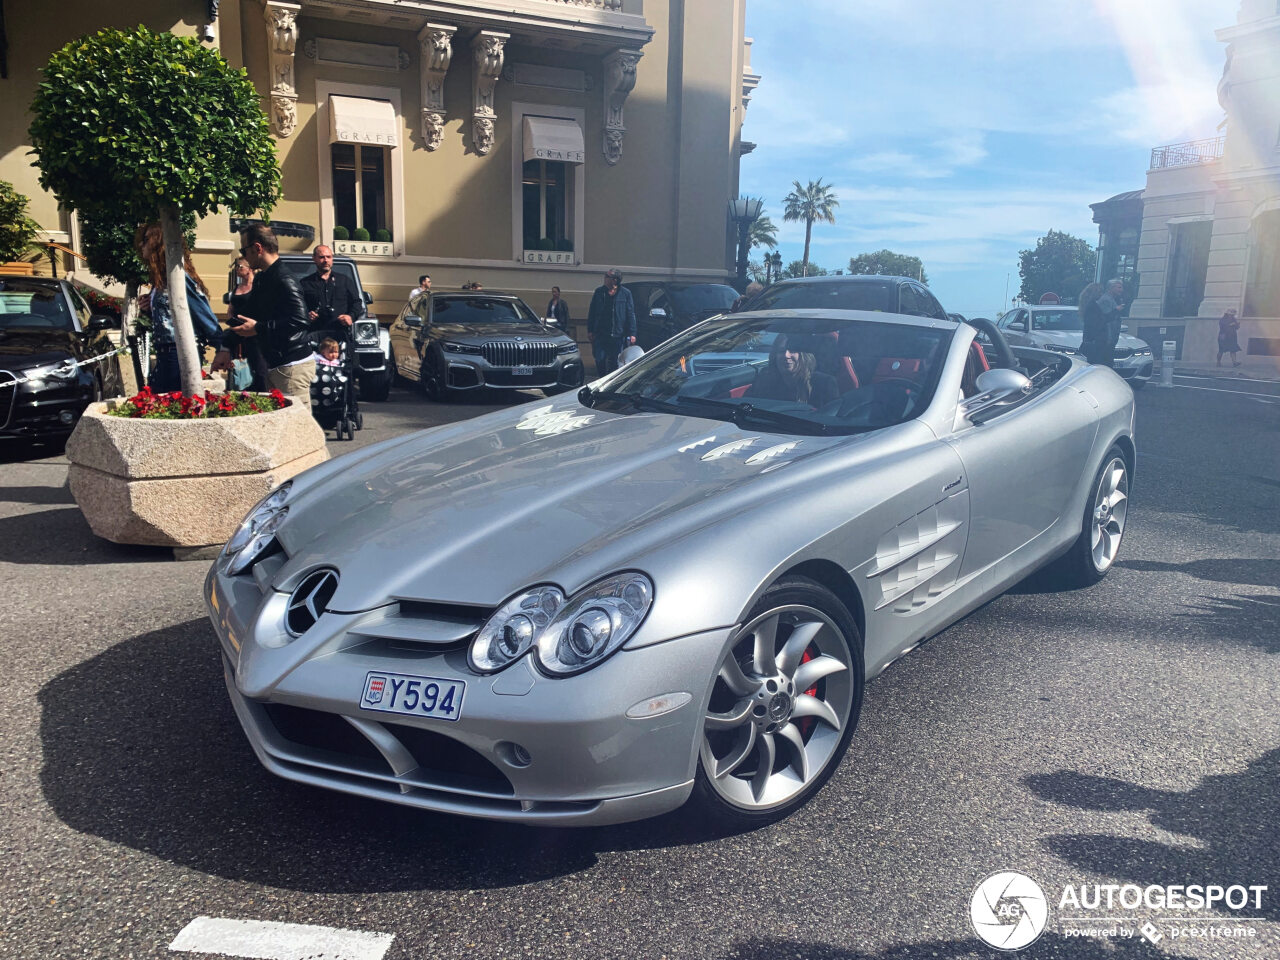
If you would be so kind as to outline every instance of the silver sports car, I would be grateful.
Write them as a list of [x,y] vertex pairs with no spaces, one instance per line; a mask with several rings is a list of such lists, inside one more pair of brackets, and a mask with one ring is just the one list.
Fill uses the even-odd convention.
[[291,780],[438,811],[541,824],[600,824],[650,817],[692,801],[720,821],[763,822],[782,816],[807,801],[837,768],[858,721],[865,684],[895,659],[1042,565],[1063,581],[1086,586],[1106,574],[1121,544],[1135,459],[1133,393],[1114,372],[1056,352],[1011,347],[989,321],[976,321],[993,343],[984,353],[970,324],[881,313],[779,309],[706,320],[582,391],[381,443],[314,468],[279,488],[252,511],[211,569],[204,594],[224,655],[227,690],[252,747],[266,768]]

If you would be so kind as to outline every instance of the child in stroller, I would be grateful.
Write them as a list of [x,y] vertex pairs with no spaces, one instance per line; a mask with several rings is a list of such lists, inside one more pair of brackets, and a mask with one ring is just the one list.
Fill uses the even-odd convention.
[[334,429],[338,440],[352,440],[355,431],[363,428],[363,416],[359,410],[353,381],[354,353],[349,336],[323,334],[319,340],[315,356],[317,376],[311,387],[311,395],[313,416],[324,429]]

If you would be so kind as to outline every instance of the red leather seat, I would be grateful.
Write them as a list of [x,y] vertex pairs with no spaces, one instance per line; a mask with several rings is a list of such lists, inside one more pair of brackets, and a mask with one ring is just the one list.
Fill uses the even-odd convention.
[[878,361],[872,380],[873,383],[889,379],[900,379],[917,380],[922,364],[922,359],[884,357]]

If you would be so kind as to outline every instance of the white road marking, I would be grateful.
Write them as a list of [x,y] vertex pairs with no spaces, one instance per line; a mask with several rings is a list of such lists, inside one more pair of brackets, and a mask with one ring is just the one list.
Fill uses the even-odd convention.
[[321,926],[208,917],[195,918],[184,928],[169,946],[170,951],[201,953],[258,960],[382,960],[394,939],[394,934],[346,930]]
[[1272,394],[1260,394],[1237,390],[1197,386],[1189,384],[1176,383],[1172,385],[1177,388],[1201,390],[1205,391],[1231,394],[1245,397],[1258,398],[1268,401],[1275,402],[1280,401],[1280,395]]

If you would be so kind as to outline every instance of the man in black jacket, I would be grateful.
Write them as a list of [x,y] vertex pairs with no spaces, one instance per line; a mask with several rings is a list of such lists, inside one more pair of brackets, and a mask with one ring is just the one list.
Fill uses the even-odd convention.
[[317,378],[310,338],[306,302],[298,280],[279,260],[277,239],[270,227],[257,223],[243,232],[241,254],[258,273],[246,304],[239,314],[242,323],[234,329],[238,336],[260,336],[261,351],[268,367],[268,388],[278,389],[298,402],[310,406],[310,384]]
[[322,244],[317,246],[313,252],[315,272],[301,279],[301,286],[308,309],[308,319],[313,331],[349,339],[352,323],[364,315],[364,304],[347,275],[333,271],[334,255],[330,247]]
[[604,284],[596,289],[589,308],[587,326],[598,376],[618,369],[618,356],[621,350],[636,342],[637,323],[633,297],[628,289],[621,286],[622,274],[616,269],[609,269],[604,276]]

